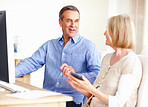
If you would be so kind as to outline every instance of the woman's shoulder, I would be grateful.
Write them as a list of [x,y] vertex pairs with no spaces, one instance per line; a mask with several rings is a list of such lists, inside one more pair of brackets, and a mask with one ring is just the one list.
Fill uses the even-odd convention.
[[107,60],[107,59],[111,58],[111,56],[115,53],[113,52],[111,53],[106,53],[103,58],[103,60]]
[[113,51],[112,53],[104,53],[106,54],[102,56],[103,58],[102,59],[102,63],[100,64],[109,63],[111,58],[112,54],[113,56]]
[[126,58],[123,63],[122,70],[123,72],[121,73],[128,74],[132,74],[136,76],[140,75],[138,76],[140,76],[142,72],[142,66],[140,60],[137,55],[133,52],[130,52]]
[[134,64],[138,63],[139,65],[141,63],[140,60],[136,54],[135,54],[133,51],[129,53],[126,57],[125,61],[126,63],[125,64],[131,63]]

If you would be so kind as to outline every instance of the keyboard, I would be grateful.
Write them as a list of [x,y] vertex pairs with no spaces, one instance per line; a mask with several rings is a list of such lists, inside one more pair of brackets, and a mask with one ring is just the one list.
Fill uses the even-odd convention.
[[0,87],[4,88],[11,91],[11,93],[18,93],[23,92],[30,91],[30,90],[20,86],[16,85],[12,83],[8,83],[3,81],[0,81]]
[[8,94],[6,96],[14,97],[18,98],[29,99],[34,99],[48,96],[60,95],[61,93],[52,92],[48,91],[36,90],[32,90],[30,91],[18,93]]

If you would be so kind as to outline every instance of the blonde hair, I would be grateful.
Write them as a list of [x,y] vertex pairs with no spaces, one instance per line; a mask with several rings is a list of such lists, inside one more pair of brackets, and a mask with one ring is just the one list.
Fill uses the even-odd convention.
[[113,47],[117,47],[124,48],[132,49],[134,47],[135,43],[135,35],[134,24],[130,17],[127,15],[117,15],[119,16],[114,16],[110,18],[109,18],[108,22],[108,26],[107,28],[109,29],[106,29],[110,32],[108,33],[112,33],[113,37],[112,39]]

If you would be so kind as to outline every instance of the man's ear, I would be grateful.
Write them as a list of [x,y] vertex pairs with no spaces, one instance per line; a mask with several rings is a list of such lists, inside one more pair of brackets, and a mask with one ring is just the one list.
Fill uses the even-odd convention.
[[59,24],[61,28],[62,26],[62,21],[59,17]]

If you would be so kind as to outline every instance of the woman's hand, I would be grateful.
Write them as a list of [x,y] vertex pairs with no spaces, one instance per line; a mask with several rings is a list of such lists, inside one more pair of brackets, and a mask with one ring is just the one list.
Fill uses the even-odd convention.
[[80,80],[76,78],[70,74],[68,74],[68,79],[70,79],[66,81],[74,88],[74,89],[78,91],[84,95],[88,98],[92,95],[89,93],[89,91],[92,87],[93,89],[93,87],[87,78],[85,78],[82,74],[82,80]]
[[105,103],[108,104],[108,95],[107,95],[103,93],[97,89],[91,84],[87,78],[84,78],[86,77],[82,75],[82,80],[78,79],[71,75],[68,76],[69,81],[68,79],[67,81],[74,89],[78,91],[84,95],[88,98],[92,95],[93,95]]
[[84,95],[88,98],[92,95],[89,93],[89,90],[94,87],[92,85],[89,81],[89,80],[82,75],[82,80],[80,80],[71,75],[70,71],[71,72],[75,73],[75,71],[72,66],[68,66],[65,62],[63,65],[61,65],[60,69],[62,70],[64,77],[65,75],[68,79],[67,82],[76,90],[83,94]]

